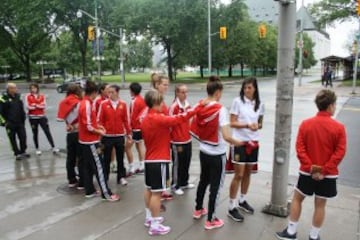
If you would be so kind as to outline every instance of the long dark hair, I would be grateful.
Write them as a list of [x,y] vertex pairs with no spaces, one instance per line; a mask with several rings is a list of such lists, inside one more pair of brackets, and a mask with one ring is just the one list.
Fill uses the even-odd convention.
[[259,108],[260,104],[259,92],[258,88],[257,79],[254,77],[251,77],[247,78],[243,81],[242,86],[240,92],[240,100],[241,98],[242,102],[245,102],[244,97],[244,89],[247,84],[252,84],[255,89],[254,96],[255,104],[254,109],[255,113]]

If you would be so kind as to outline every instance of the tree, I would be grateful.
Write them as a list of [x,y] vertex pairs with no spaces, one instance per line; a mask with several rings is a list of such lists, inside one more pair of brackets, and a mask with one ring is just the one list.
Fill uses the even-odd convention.
[[50,36],[57,30],[57,26],[53,24],[51,11],[52,5],[52,1],[33,0],[26,3],[20,0],[2,0],[0,3],[0,9],[2,9],[0,13],[0,41],[8,46],[20,61],[26,74],[27,80],[31,80],[32,71],[31,69],[32,65],[36,60],[40,60],[45,52],[50,43]]
[[[313,49],[315,45],[315,44],[311,39],[306,33],[304,33],[303,38],[303,67],[304,69],[308,69],[315,65],[316,65],[317,61],[314,56],[314,52]],[[295,63],[296,68],[298,68],[299,60],[299,53],[298,48],[296,48]],[[298,42],[298,37],[297,40]]]
[[322,27],[328,24],[334,23],[336,21],[340,21],[340,22],[348,20],[353,18],[357,16],[356,9],[357,1],[351,0],[322,0],[318,2],[313,4],[312,4],[310,8],[310,12]]
[[152,65],[152,60],[153,52],[150,43],[147,39],[143,38],[143,39],[130,42],[128,46],[127,61],[130,68],[142,69],[142,72],[144,72],[145,68],[151,67]]

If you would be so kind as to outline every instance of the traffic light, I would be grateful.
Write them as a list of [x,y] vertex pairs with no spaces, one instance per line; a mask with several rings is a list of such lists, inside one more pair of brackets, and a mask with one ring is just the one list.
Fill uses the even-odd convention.
[[220,39],[222,40],[226,40],[227,36],[227,28],[225,27],[220,27]]
[[88,26],[88,41],[92,41],[95,40],[96,35],[95,31],[95,27],[93,26]]
[[304,50],[303,53],[303,57],[306,58],[307,58],[309,54],[307,50]]
[[357,11],[357,15],[359,15],[360,17],[360,0],[357,0],[357,6],[356,7]]
[[258,28],[259,38],[263,39],[266,38],[267,29],[265,24],[260,24]]

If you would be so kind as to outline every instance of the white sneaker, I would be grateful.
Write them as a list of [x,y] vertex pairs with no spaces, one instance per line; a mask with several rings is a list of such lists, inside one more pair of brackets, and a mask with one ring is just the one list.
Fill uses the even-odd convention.
[[183,195],[184,193],[184,192],[180,187],[179,189],[177,189],[173,192],[177,195]]
[[111,161],[110,169],[111,167],[111,172],[114,173],[118,172],[117,171],[117,165],[116,161],[112,162]]
[[169,233],[171,229],[169,226],[165,226],[161,224],[157,225],[159,226],[152,228],[154,227],[150,227],[148,232],[150,236],[151,235],[165,235]]
[[192,183],[188,183],[188,185],[184,187],[187,189],[190,189],[195,188],[195,184]]
[[128,183],[126,179],[125,178],[121,178],[120,180],[120,184],[123,186],[126,186]]
[[135,169],[133,165],[130,165],[128,171],[130,174],[135,174]]
[[35,155],[39,155],[38,156],[42,154],[42,152],[41,151],[37,149],[35,153],[37,154]]
[[[145,221],[144,225],[147,227],[150,227],[151,225],[151,218],[147,218]],[[160,216],[156,218],[156,221],[161,224],[162,223],[164,222],[164,217],[162,216]]]
[[61,151],[57,148],[53,148],[52,150],[53,154],[57,154]]

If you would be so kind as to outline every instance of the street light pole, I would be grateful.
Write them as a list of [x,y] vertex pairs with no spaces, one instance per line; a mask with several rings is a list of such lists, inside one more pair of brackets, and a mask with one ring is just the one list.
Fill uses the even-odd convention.
[[294,85],[294,70],[296,27],[296,1],[283,0],[279,0],[279,24],[278,43],[277,66],[277,81],[276,104],[275,132],[274,143],[274,155],[273,166],[272,187],[271,202],[263,208],[263,212],[274,215],[284,217],[288,215],[287,193],[288,183],[288,178],[290,155],[290,149],[292,122],[293,99]]
[[125,79],[124,62],[124,57],[123,52],[124,54],[122,42],[123,34],[123,30],[120,26],[119,33],[119,41],[120,57],[120,63],[121,79],[122,86],[124,89],[125,85]]
[[359,49],[360,43],[359,45],[360,35],[360,19],[358,16],[359,25],[359,29],[357,35],[356,33],[356,37],[357,47],[354,49],[356,49],[354,62],[353,73],[354,71],[353,76],[352,93],[352,94],[356,94],[356,85],[357,75],[358,63],[359,53]]
[[209,76],[211,75],[212,69],[212,54],[211,37],[211,0],[208,0],[208,66]]
[[[303,63],[303,32],[304,28],[303,21],[303,17],[301,14],[300,23],[299,41],[299,61],[298,68],[299,72],[298,79],[298,86],[300,86],[302,85],[302,81]],[[304,0],[302,0],[302,4],[301,6],[303,9],[304,5]]]
[[100,54],[100,50],[99,37],[100,33],[98,17],[97,1],[95,0],[94,0],[95,8],[95,19],[96,37],[96,55],[95,60],[98,61],[97,64],[98,69],[98,73],[99,81],[101,81],[101,69]]

